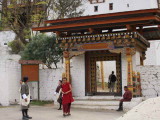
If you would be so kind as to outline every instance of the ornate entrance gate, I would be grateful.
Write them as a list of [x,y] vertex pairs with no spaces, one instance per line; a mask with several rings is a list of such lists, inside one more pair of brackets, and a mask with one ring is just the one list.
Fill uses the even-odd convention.
[[96,61],[111,61],[115,60],[116,62],[117,83],[116,87],[117,85],[117,93],[115,94],[120,95],[121,95],[122,86],[121,81],[121,54],[113,53],[108,52],[110,51],[93,51],[91,52],[86,52],[86,80],[86,94],[91,94],[95,95],[93,94],[98,94],[97,90],[96,73]]

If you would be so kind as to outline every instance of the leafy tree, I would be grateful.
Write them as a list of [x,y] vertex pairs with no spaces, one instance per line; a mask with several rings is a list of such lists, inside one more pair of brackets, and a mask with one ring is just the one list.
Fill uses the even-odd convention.
[[61,19],[65,18],[78,17],[82,15],[84,11],[83,7],[82,9],[83,2],[86,0],[53,0],[53,9],[55,13],[54,17],[56,18],[54,19]]
[[42,23],[44,19],[48,16],[48,8],[50,7],[51,3],[52,0],[3,0],[2,3],[2,10],[0,11],[2,15],[2,19],[3,25],[4,28],[8,28],[10,29],[17,35],[16,40],[20,40],[23,44],[27,44],[27,43],[26,39],[30,41],[31,39],[31,28],[36,26],[39,27]]
[[19,54],[19,52],[24,50],[25,47],[23,43],[19,40],[14,40],[10,42],[9,42],[8,46],[12,49],[11,53],[15,54]]
[[39,60],[43,62],[48,68],[52,68],[51,67],[52,64],[53,62],[57,69],[57,63],[61,60],[62,56],[62,49],[58,46],[60,45],[56,44],[56,37],[54,36],[48,36],[44,34],[40,34],[40,35],[35,36],[31,42],[27,44],[26,48],[25,49],[22,53],[21,55],[23,60]]

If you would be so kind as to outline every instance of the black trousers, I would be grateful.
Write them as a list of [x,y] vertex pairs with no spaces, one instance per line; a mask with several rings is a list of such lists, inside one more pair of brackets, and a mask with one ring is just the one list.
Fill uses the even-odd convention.
[[28,116],[28,109],[22,109],[22,115],[23,117]]
[[123,101],[120,101],[119,105],[119,109],[122,110],[123,110]]

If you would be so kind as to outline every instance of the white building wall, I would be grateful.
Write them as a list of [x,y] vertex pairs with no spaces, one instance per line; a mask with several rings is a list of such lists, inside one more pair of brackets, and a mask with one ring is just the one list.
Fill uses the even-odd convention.
[[[149,9],[158,8],[157,1],[158,0],[105,0],[105,3],[90,4],[89,0],[88,2],[85,2],[84,7],[86,9],[84,13],[84,17],[86,15],[95,15],[99,14],[112,13],[120,12],[129,11],[140,10],[145,9]],[[109,4],[112,3],[113,3],[113,10],[109,10]],[[98,12],[94,12],[94,6],[98,6]]]
[[144,60],[144,65],[160,65],[160,51],[159,53],[160,49],[160,41],[150,41],[150,48],[147,49],[146,54],[146,60]]

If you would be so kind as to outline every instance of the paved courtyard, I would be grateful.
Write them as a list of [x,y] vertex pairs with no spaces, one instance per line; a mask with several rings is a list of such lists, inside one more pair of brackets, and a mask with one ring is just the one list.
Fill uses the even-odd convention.
[[[62,115],[62,111],[58,111],[57,109],[52,106],[43,106],[45,107],[37,106],[31,106],[30,110],[29,112],[31,117],[32,115],[33,119],[34,120],[67,120],[115,120],[124,114],[123,112],[119,112],[107,110],[97,110],[79,109],[72,109],[72,115],[64,118]],[[12,107],[0,108],[0,120],[21,120],[21,114],[20,107],[18,106],[10,106]]]

